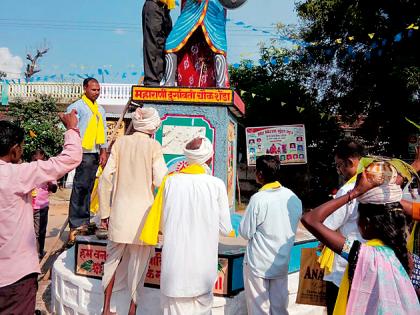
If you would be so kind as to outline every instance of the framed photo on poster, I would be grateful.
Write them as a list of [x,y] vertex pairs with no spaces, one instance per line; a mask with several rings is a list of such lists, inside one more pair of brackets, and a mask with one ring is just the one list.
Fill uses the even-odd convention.
[[305,164],[307,163],[307,154],[305,130],[305,126],[302,124],[298,124],[294,125],[269,126],[263,127],[250,127],[246,128],[247,160],[249,166],[255,166],[257,157],[264,155],[275,155],[279,156],[282,165]]

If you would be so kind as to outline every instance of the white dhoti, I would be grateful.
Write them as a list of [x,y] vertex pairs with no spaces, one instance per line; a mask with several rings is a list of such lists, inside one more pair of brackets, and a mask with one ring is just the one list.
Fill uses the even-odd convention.
[[137,305],[137,295],[140,294],[143,287],[146,274],[150,258],[154,252],[154,248],[151,246],[118,243],[110,241],[108,241],[107,248],[108,257],[104,265],[104,274],[102,280],[102,284],[105,290],[106,289],[115,273],[115,280],[113,288],[113,292],[128,289],[132,299]]
[[288,315],[287,306],[288,308],[288,280],[287,276],[281,278],[271,279],[266,279],[255,276],[251,271],[248,265],[244,263],[244,283],[248,314],[251,315],[264,315],[268,314],[273,315]]
[[163,315],[212,315],[213,296],[212,292],[200,296],[183,298],[181,297],[169,297],[161,294],[161,304],[163,311]]

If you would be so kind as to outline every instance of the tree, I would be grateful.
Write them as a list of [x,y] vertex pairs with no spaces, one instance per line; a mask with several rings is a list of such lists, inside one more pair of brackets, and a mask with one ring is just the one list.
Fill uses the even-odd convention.
[[[333,162],[332,149],[342,134],[334,117],[325,112],[323,108],[318,105],[314,96],[306,89],[301,81],[305,68],[298,62],[283,63],[284,59],[295,52],[284,49],[278,49],[273,42],[272,45],[261,48],[261,56],[260,65],[256,66],[252,65],[250,61],[245,60],[237,67],[230,67],[230,76],[232,84],[242,96],[246,107],[246,116],[239,121],[240,125],[248,127],[255,126],[285,125],[294,124],[305,124],[308,153],[308,165],[282,167],[282,183],[296,192],[308,207],[315,206],[326,200],[331,189],[337,186],[337,174]],[[244,130],[240,128],[238,148],[240,152],[245,152],[245,143]]]
[[310,70],[310,75],[303,78],[305,85],[317,97],[320,106],[328,108],[344,122],[351,123],[362,120],[363,124],[356,134],[366,140],[367,144],[377,153],[402,157],[407,157],[407,140],[410,133],[416,132],[415,128],[405,121],[405,117],[420,122],[419,99],[420,75],[419,32],[413,27],[419,23],[420,4],[414,0],[381,1],[377,0],[368,1],[348,0],[308,0],[297,4],[297,11],[303,22],[300,31],[300,38],[308,44],[301,56],[301,64]]
[[24,159],[29,161],[33,152],[37,149],[43,148],[48,156],[55,156],[62,150],[63,140],[64,128],[61,124],[57,114],[58,112],[55,100],[46,96],[41,96],[35,100],[26,102],[22,100],[17,101],[16,103],[10,104],[8,116],[25,130],[25,134]]
[[25,75],[26,80],[28,80],[35,74],[41,71],[41,70],[36,68],[38,68],[38,60],[42,57],[47,53],[49,49],[47,48],[43,49],[37,49],[37,52],[34,58],[32,55],[28,53],[26,59],[30,61],[26,68]]

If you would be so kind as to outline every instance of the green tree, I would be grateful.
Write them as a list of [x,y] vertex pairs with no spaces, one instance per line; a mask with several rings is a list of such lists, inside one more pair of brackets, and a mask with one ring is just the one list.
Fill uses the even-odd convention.
[[[342,135],[335,118],[319,106],[311,90],[307,90],[301,80],[306,69],[297,61],[284,62],[285,58],[289,58],[294,52],[289,50],[276,48],[276,43],[272,42],[268,47],[262,47],[260,65],[256,66],[251,64],[249,60],[242,61],[239,67],[230,67],[230,76],[232,84],[242,96],[243,101],[246,105],[246,114],[239,124],[246,127],[259,126],[301,124],[305,125],[308,154],[308,165],[284,166],[282,170],[282,183],[295,191],[308,207],[315,206],[326,200],[331,189],[337,186],[337,174],[333,164],[332,149],[337,141]],[[244,130],[240,128],[238,147],[240,152],[246,152]]]
[[48,156],[55,156],[62,150],[64,129],[57,114],[58,113],[56,101],[53,98],[45,96],[41,96],[33,101],[26,101],[20,100],[10,105],[8,115],[25,130],[25,135],[24,158],[29,161],[31,158],[31,154],[37,149],[42,148]]
[[302,65],[311,72],[303,78],[304,84],[319,101],[319,106],[328,108],[344,122],[353,123],[359,120],[364,122],[357,133],[378,153],[403,157],[407,157],[407,140],[410,133],[416,132],[415,128],[405,121],[405,116],[418,122],[420,118],[419,103],[420,71],[419,30],[407,29],[412,24],[419,25],[420,2],[413,0],[380,1],[376,0],[367,1],[349,0],[307,0],[297,4],[297,11],[303,23],[300,32],[300,38],[309,44],[300,56]]

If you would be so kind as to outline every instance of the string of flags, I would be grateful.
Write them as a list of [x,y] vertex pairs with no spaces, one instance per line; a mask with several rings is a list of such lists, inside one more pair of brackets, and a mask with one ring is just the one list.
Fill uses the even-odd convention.
[[[347,54],[352,58],[356,57],[356,52],[362,48],[365,50],[365,59],[367,60],[371,59],[375,51],[379,57],[383,55],[384,51],[384,48],[390,44],[400,42],[405,38],[410,38],[413,36],[414,32],[419,30],[419,26],[414,23],[409,24],[404,30],[402,30],[390,38],[381,38],[379,34],[372,32],[367,34],[365,38],[359,38],[362,42],[368,39],[369,43],[364,45],[360,42],[356,43],[356,36],[350,35],[344,38],[337,38],[331,43],[326,45],[318,42],[306,42],[293,38],[293,36],[280,36],[267,31],[256,28],[239,20],[238,22],[231,22],[236,25],[255,31],[259,31],[265,33],[270,33],[272,37],[281,41],[287,41],[293,44],[293,48],[298,51],[300,48],[323,49],[327,57],[332,57],[337,49],[341,46],[344,46]],[[279,61],[286,65],[291,61],[291,57],[285,56],[281,59],[283,60],[272,59],[268,62],[264,60],[260,59],[259,62],[261,66],[265,66],[269,64],[276,65]],[[234,68],[239,68],[239,63],[233,64]],[[303,58],[301,56],[297,58]]]
[[[256,93],[250,92],[245,90],[239,89],[238,91],[241,97],[242,97],[246,94],[248,94],[253,98],[255,99],[256,97],[262,99],[266,100],[267,102],[271,101],[271,98],[269,97],[263,96]],[[326,113],[320,113],[320,118],[322,119],[327,118],[325,119],[329,120],[335,116],[331,115],[330,115]],[[305,110],[305,108],[301,106],[295,106],[297,112],[300,113],[304,112]],[[279,103],[281,107],[284,107],[289,104],[288,103],[284,101],[280,101]]]

